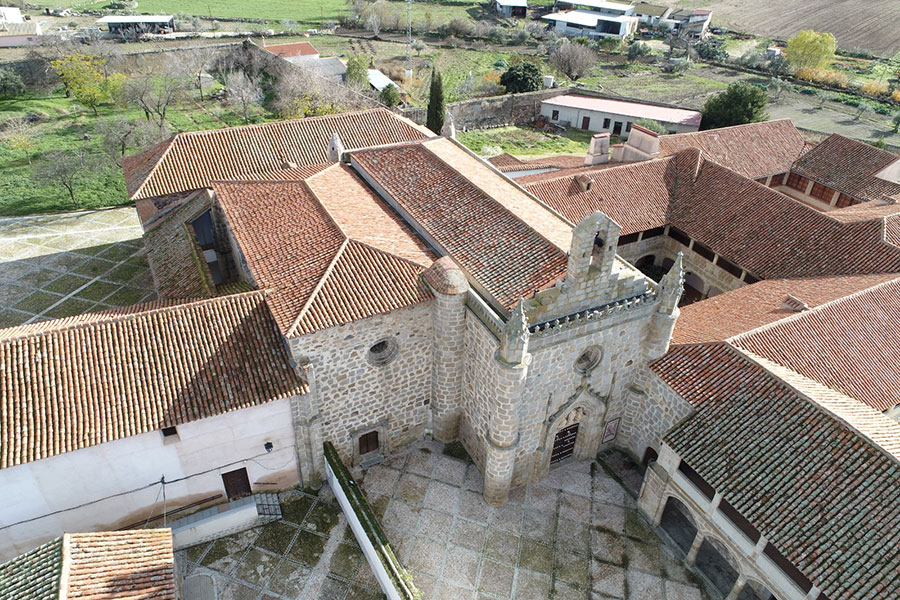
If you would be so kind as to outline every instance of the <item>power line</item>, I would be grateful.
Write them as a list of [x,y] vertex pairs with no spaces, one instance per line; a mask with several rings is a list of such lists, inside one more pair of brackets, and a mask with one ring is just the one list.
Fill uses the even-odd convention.
[[[170,481],[166,481],[164,475],[161,479],[140,487],[102,497],[74,506],[57,510],[6,525],[0,526],[1,531],[59,514],[79,509],[108,500],[149,489],[157,485],[161,485],[163,495],[165,486],[183,481],[228,467],[247,462],[252,462],[264,468],[268,468],[258,463],[255,459],[272,454],[267,451],[253,456],[217,466]],[[276,451],[291,449],[291,445]],[[154,505],[159,498],[159,490]],[[288,463],[293,462],[293,457]]]

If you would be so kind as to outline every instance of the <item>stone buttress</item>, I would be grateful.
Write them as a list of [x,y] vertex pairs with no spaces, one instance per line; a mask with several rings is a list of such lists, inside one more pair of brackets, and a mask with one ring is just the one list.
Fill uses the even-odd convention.
[[443,257],[434,263],[423,275],[435,297],[433,316],[434,326],[431,401],[432,429],[434,438],[445,443],[458,439],[461,413],[465,359],[465,303],[468,284],[464,274],[449,257]]
[[512,481],[517,447],[519,440],[519,405],[523,394],[530,358],[528,351],[529,331],[523,303],[521,298],[504,327],[493,367],[496,378],[496,391],[491,409],[484,474],[484,497],[487,503],[497,507],[507,502]]

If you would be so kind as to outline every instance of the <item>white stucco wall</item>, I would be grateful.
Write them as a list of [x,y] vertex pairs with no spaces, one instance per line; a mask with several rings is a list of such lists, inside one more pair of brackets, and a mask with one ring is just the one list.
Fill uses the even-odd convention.
[[[542,103],[541,112],[551,123],[570,122],[570,127],[581,129],[583,117],[589,117],[590,121],[588,130],[596,132],[608,132],[612,133],[616,122],[621,123],[621,132],[616,135],[626,136],[626,125],[635,122],[639,117],[628,116],[600,111],[575,108]],[[663,125],[672,133],[680,133],[697,131],[700,127],[662,121]],[[606,118],[610,119],[609,126],[604,129],[603,125]],[[559,111],[558,118],[552,119],[553,111]]]
[[[289,398],[177,426],[179,440],[164,439],[161,432],[155,431],[93,446],[29,463],[0,470],[0,485],[3,501],[0,507],[0,562],[67,532],[116,529],[161,514],[163,503],[158,480],[176,481],[165,486],[167,511],[221,493],[218,503],[225,500],[222,473],[246,467],[253,492],[273,491],[294,485],[299,482]],[[10,525],[57,511],[63,512],[18,525]],[[263,445],[268,441],[274,445],[272,452],[267,454]],[[85,504],[80,509],[64,510]]]

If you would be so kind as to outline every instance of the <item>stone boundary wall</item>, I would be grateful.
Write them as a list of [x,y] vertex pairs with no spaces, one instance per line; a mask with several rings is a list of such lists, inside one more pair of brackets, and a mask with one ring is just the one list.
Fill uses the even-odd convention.
[[[554,97],[571,93],[574,88],[554,88],[532,92],[473,99],[448,104],[447,109],[453,118],[454,124],[458,130],[493,128],[534,122],[539,117],[542,101]],[[400,110],[401,114],[418,124],[425,125],[428,110],[424,107],[410,107]]]
[[416,589],[411,578],[395,555],[376,517],[359,486],[353,479],[346,467],[341,461],[335,449],[329,442],[325,442],[324,449],[327,481],[348,521],[349,525],[361,548],[382,590],[390,600],[418,600],[422,598],[421,592]]

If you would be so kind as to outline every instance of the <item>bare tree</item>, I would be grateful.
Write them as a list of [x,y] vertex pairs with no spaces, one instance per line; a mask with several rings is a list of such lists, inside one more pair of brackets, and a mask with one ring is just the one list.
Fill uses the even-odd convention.
[[185,52],[181,59],[181,66],[199,92],[201,103],[204,99],[203,92],[203,75],[209,71],[212,67],[221,50],[213,46],[206,46],[190,50]]
[[12,149],[23,153],[29,165],[32,165],[32,155],[34,151],[35,141],[34,131],[33,127],[25,117],[20,117],[7,120],[4,124],[3,130],[0,133],[0,141]]
[[161,131],[165,128],[166,116],[169,108],[183,98],[187,85],[186,81],[177,65],[170,60],[165,63],[162,69],[151,70],[144,78],[129,81],[123,89],[123,94],[126,102],[143,110],[148,121],[152,119]]
[[98,131],[103,137],[103,148],[111,162],[121,167],[123,155],[131,148],[142,148],[153,144],[166,137],[168,133],[165,129],[161,130],[153,124],[137,119],[129,119],[121,118],[113,120],[102,121],[97,127]]
[[252,78],[242,71],[232,71],[226,75],[225,79],[226,93],[226,98],[229,104],[237,107],[241,110],[245,124],[249,122],[250,111],[252,107],[261,103],[262,99],[262,94],[258,78]]
[[581,44],[571,43],[565,43],[556,50],[551,56],[551,62],[555,68],[566,75],[573,80],[577,80],[590,72],[596,63],[597,59],[596,53],[589,48]]
[[35,182],[44,185],[51,182],[61,185],[67,192],[76,209],[79,205],[75,195],[75,190],[84,173],[91,170],[93,162],[93,157],[85,152],[83,148],[76,151],[52,151],[46,154],[33,168],[32,177]]

